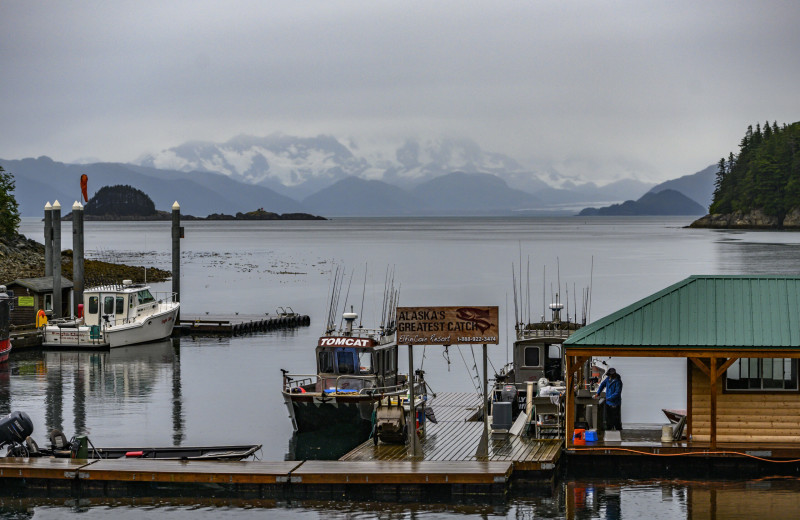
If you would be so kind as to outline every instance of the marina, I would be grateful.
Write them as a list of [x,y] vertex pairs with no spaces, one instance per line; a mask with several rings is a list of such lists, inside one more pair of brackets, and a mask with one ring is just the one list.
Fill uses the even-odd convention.
[[[12,353],[9,363],[10,393],[0,392],[0,406],[5,412],[25,408],[44,429],[35,433],[37,440],[52,426],[77,432],[91,428],[92,439],[118,439],[113,444],[133,446],[165,446],[172,442],[183,445],[236,445],[255,442],[263,445],[262,461],[285,461],[291,450],[292,428],[284,403],[274,396],[283,379],[274,359],[280,355],[280,365],[301,368],[309,364],[309,346],[318,344],[319,331],[301,326],[230,335],[181,335],[165,346],[142,345],[102,352],[39,352],[34,349]],[[341,496],[414,500],[432,493],[447,504],[448,496],[501,497],[512,509],[519,506],[520,483],[526,481],[523,463],[536,464],[536,451],[529,446],[559,445],[564,440],[552,439],[514,444],[503,454],[499,444],[489,443],[489,460],[473,458],[483,429],[481,421],[466,421],[480,406],[480,393],[469,385],[480,373],[480,348],[414,347],[415,366],[424,368],[426,380],[438,393],[427,397],[439,424],[427,423],[421,446],[425,459],[410,459],[404,446],[367,440],[327,460],[300,459],[306,480],[325,477],[327,483],[308,488],[295,487],[290,495],[278,495],[275,489],[216,487],[215,495],[247,500],[275,500],[261,497],[291,496],[295,499]],[[680,363],[659,362],[659,367],[679,376],[677,384],[666,375],[666,384],[655,378],[646,358],[614,357],[614,366],[625,376],[622,441],[590,441],[566,451],[556,448],[540,460],[546,465],[554,458],[552,473],[536,476],[536,496],[560,493],[564,484],[577,495],[588,475],[639,475],[643,468],[659,468],[641,477],[650,479],[680,474],[712,475],[714,467],[747,469],[751,457],[794,460],[791,443],[775,444],[772,451],[718,441],[716,451],[739,451],[743,454],[712,454],[709,445],[696,442],[690,448],[685,439],[667,444],[660,442],[660,427],[667,422],[661,409],[686,409],[686,358]],[[511,470],[504,484],[477,484],[470,491],[415,484],[396,466],[384,466],[382,479],[407,479],[407,490],[390,483],[384,496],[378,491],[383,486],[351,487],[342,476],[350,473],[343,464],[350,462],[373,465],[381,463],[446,464],[451,469],[430,470],[426,478],[454,479],[454,463],[469,474],[471,464],[488,462],[507,464]],[[248,306],[225,305],[225,312],[211,310],[204,301],[224,301],[227,293],[246,294],[254,276],[230,269],[224,292],[219,284],[204,287],[196,282],[183,282],[183,320],[260,319],[252,310],[261,297],[253,292]],[[310,316],[325,316],[329,271],[281,282],[277,275],[259,275],[275,289],[274,300],[291,304],[294,309],[308,309]],[[618,265],[610,273],[621,290],[606,290],[608,272],[595,273],[595,295],[604,290],[603,298],[596,298],[594,313],[609,314],[634,299],[622,293],[632,289],[616,270],[632,270],[632,266]],[[457,290],[436,300],[415,285],[404,282],[404,298],[444,303],[455,297],[465,300],[471,290],[484,292],[489,285],[481,279],[479,289]],[[167,495],[198,495],[202,484],[179,484],[161,489],[141,483],[133,485],[138,496]],[[182,267],[183,277],[202,281],[208,272],[202,256],[191,254]],[[489,363],[495,373],[514,357],[512,348],[489,346]],[[498,273],[487,282],[497,288],[494,301],[503,301],[508,281],[506,273]],[[103,495],[103,489],[113,489],[128,476],[119,475],[85,494]],[[647,422],[654,425],[648,437],[635,437],[632,422]],[[667,242],[678,233],[658,224],[641,231],[649,235],[665,233]],[[445,277],[435,263],[423,279],[426,285]],[[225,435],[205,424],[220,421],[237,425]],[[587,268],[562,260],[561,271],[588,272]],[[264,396],[256,410],[251,405],[253,384]],[[137,462],[137,474],[149,465],[169,462],[120,460],[115,463]],[[453,222],[449,234],[467,233],[467,228]],[[405,364],[407,347],[400,345],[398,365]],[[706,454],[666,457],[659,455],[689,451]],[[219,224],[225,233],[210,236],[231,236],[232,224]],[[284,246],[293,252],[303,247],[304,240]],[[445,406],[450,397],[468,406]],[[656,292],[669,283],[651,284],[650,292]],[[187,239],[203,231],[187,227]],[[516,240],[502,256],[514,256]],[[350,223],[337,223],[349,237]],[[233,249],[240,246],[222,243],[213,246]],[[366,243],[377,237],[354,235]],[[257,468],[261,461],[248,461],[246,467]],[[43,410],[27,403],[47,403]],[[335,254],[355,263],[339,249]],[[383,283],[370,290],[380,295]],[[759,264],[757,268],[773,270],[774,266]],[[196,473],[214,472],[212,462],[210,467]],[[519,223],[503,221],[503,228]],[[298,476],[285,471],[280,477]],[[373,483],[378,476],[364,475]],[[140,420],[148,415],[147,428]],[[746,244],[735,251],[749,251]],[[636,492],[630,483],[622,487]],[[760,462],[768,468],[777,463]],[[168,477],[148,475],[151,480]],[[293,484],[281,482],[282,490]],[[526,233],[519,227],[512,234]],[[305,266],[294,271],[311,271]],[[157,257],[169,260],[169,253]],[[321,261],[313,256],[309,264]],[[465,402],[459,394],[470,396]]]

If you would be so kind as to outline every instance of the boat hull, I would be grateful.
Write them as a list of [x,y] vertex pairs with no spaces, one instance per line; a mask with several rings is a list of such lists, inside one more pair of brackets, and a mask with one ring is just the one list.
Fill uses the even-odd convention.
[[12,348],[9,337],[4,339],[0,340],[0,363],[4,363],[8,361],[9,355]]
[[175,323],[178,310],[178,306],[176,305],[161,312],[151,315],[145,320],[128,324],[124,324],[107,329],[106,334],[109,345],[112,348],[154,341],[166,338],[171,336]]
[[356,431],[367,436],[372,428],[372,416],[379,397],[360,395],[351,396],[347,395],[328,395],[316,393],[297,394],[283,392],[284,398],[295,431],[301,433],[316,431],[337,430]]
[[43,347],[106,348],[112,348],[157,341],[171,336],[176,320],[179,308],[179,304],[164,305],[163,310],[148,316],[140,321],[124,324],[114,325],[92,332],[92,327],[85,325],[64,325],[54,324],[46,326]]

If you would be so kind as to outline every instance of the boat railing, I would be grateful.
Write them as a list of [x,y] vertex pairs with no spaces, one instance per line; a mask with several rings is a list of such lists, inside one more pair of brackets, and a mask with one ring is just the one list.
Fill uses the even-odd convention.
[[408,389],[406,385],[391,385],[393,386],[380,387],[364,388],[359,391],[360,394],[369,395],[379,394],[382,395],[392,395],[403,394],[407,393]]
[[284,391],[289,392],[294,388],[298,388],[310,384],[314,383],[317,377],[317,374],[290,374],[284,371],[283,376],[283,383]]
[[177,302],[176,293],[174,292],[157,292],[153,294],[154,298],[157,303],[162,304],[168,304]]
[[518,339],[539,338],[541,337],[546,338],[567,338],[576,331],[572,330],[559,330],[537,329],[523,329],[517,331],[517,335]]

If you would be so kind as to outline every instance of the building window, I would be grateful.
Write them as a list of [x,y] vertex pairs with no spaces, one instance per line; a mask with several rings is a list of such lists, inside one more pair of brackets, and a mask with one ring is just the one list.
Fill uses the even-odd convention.
[[531,367],[537,367],[541,366],[540,357],[540,349],[537,345],[533,347],[526,347],[524,353],[524,366]]
[[44,295],[44,310],[47,311],[52,311],[53,301],[53,297],[52,293],[48,293]]
[[800,388],[798,384],[798,360],[787,358],[741,358],[732,364],[727,370],[725,386],[726,390],[745,391],[796,391]]

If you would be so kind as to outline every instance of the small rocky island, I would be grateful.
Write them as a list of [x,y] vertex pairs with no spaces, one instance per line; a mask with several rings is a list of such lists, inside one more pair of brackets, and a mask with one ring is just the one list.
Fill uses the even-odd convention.
[[[92,221],[171,220],[171,212],[157,210],[154,203],[150,197],[140,190],[127,185],[116,185],[101,187],[84,207],[84,219]],[[207,217],[199,217],[182,214],[181,220],[327,220],[323,217],[304,213],[293,213],[281,214],[265,211],[263,207],[246,213],[239,212],[235,215],[212,214]],[[61,220],[72,220],[71,213],[64,216]]]
[[670,216],[701,215],[706,212],[701,205],[677,191],[669,189],[654,193],[650,191],[636,201],[630,200],[623,203],[599,208],[584,208],[578,216]]
[[797,145],[800,141],[800,122],[780,126],[775,122],[749,126],[741,142],[738,156],[732,153],[719,161],[713,200],[708,214],[692,223],[689,227],[696,228],[773,229],[800,230],[800,149]]

